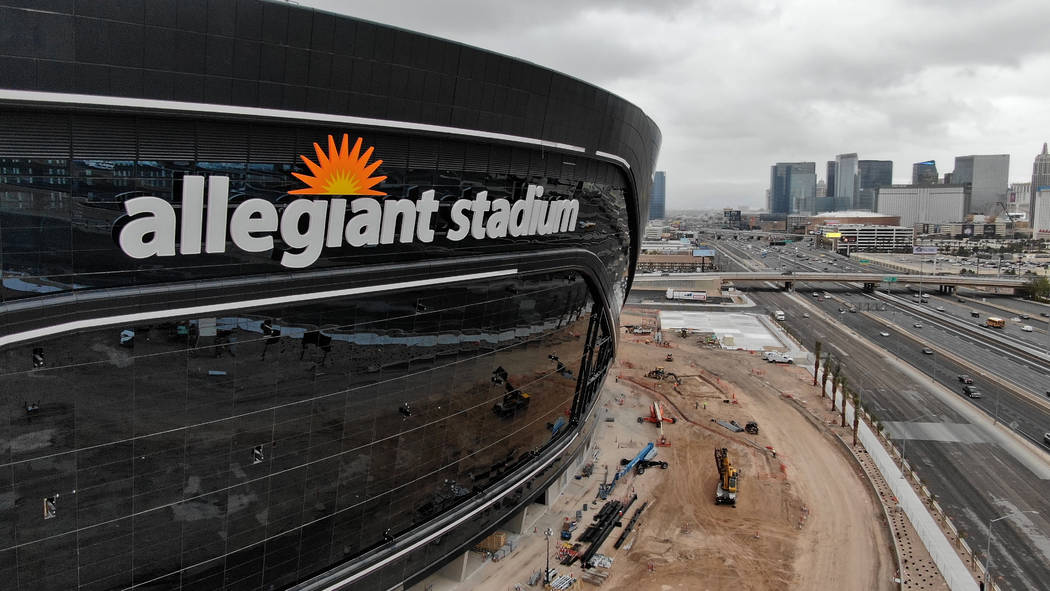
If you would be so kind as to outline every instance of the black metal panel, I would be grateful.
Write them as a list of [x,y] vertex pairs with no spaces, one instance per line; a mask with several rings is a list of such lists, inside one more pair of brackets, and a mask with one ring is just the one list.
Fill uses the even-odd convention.
[[74,158],[110,158],[122,160],[135,160],[137,149],[137,135],[134,120],[117,116],[85,116],[74,119],[72,130],[72,152]]

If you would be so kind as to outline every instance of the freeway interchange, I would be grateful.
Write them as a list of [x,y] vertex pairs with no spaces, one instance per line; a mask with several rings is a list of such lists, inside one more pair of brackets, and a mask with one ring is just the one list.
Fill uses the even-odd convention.
[[[990,520],[1012,515],[996,522],[989,549],[992,577],[1002,589],[1041,589],[1050,578],[1050,499],[1047,494],[1050,471],[1050,447],[1045,446],[1044,433],[1050,433],[1050,365],[1047,361],[1047,307],[1011,298],[994,298],[980,293],[930,294],[925,304],[918,297],[919,285],[894,284],[889,292],[863,293],[859,284],[795,283],[793,293],[773,287],[746,290],[761,312],[785,311],[784,328],[811,351],[817,339],[841,366],[852,390],[861,394],[862,403],[906,450],[904,455],[985,564]],[[758,245],[722,240],[723,268],[738,270],[818,271],[829,265],[839,272],[879,272],[870,265],[862,265],[833,253],[794,246],[772,247],[763,259]],[[981,398],[965,397],[959,375],[970,375]],[[1008,319],[1003,329],[991,329],[981,325],[990,314]]]

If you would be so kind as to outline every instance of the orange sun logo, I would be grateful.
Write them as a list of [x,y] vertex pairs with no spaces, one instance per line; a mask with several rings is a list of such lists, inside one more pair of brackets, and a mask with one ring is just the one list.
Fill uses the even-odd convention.
[[351,151],[348,142],[348,134],[343,134],[341,145],[337,149],[333,135],[328,135],[328,155],[316,141],[314,145],[318,161],[315,163],[305,156],[299,156],[314,175],[291,173],[310,187],[289,191],[292,194],[335,195],[375,195],[382,196],[387,194],[371,188],[385,180],[386,176],[370,177],[382,163],[382,160],[377,160],[371,164],[367,163],[374,150],[371,146],[361,155],[362,138],[358,137]]

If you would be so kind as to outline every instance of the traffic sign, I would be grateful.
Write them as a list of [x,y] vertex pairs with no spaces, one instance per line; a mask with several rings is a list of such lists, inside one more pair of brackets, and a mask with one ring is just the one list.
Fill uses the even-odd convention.
[[870,264],[871,261],[867,259],[859,259],[858,263],[859,262],[861,264]]
[[898,277],[894,276],[884,276],[883,281],[891,283],[897,282]]

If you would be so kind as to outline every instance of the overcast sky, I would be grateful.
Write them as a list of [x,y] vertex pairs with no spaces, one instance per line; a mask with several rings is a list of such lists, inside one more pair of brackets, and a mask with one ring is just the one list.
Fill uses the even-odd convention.
[[861,159],[893,159],[895,183],[910,183],[911,163],[935,158],[940,174],[952,171],[956,155],[1009,153],[1011,181],[1030,181],[1033,159],[1050,135],[1050,0],[879,0],[873,1],[645,0],[299,0],[303,4],[443,37],[531,61],[608,89],[641,107],[662,128],[663,142],[657,168],[667,171],[669,209],[764,205],[770,165],[779,161],[815,161],[818,178],[825,179],[826,161],[841,153],[856,152]]

